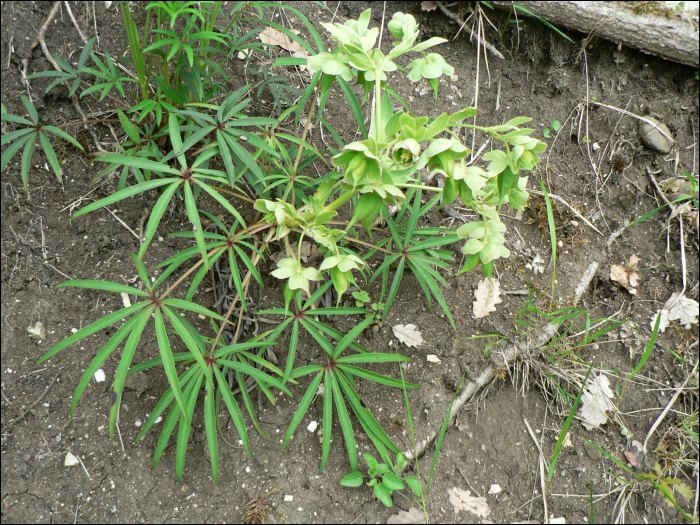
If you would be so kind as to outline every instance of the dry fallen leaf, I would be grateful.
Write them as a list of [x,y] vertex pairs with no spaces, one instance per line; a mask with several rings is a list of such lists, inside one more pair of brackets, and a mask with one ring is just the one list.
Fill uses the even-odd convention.
[[698,316],[700,313],[699,303],[696,301],[674,292],[667,302],[664,304],[664,308],[669,310],[668,319],[669,321],[678,320],[686,329],[690,329],[692,324],[698,324]]
[[33,327],[29,326],[27,329],[30,335],[36,339],[42,340],[46,338],[46,331],[44,326],[42,322],[38,321]]
[[410,347],[417,347],[423,344],[421,333],[414,324],[410,324],[404,325],[400,324],[392,327],[393,332],[399,341]]
[[428,354],[426,357],[426,358],[428,362],[437,363],[441,363],[441,360],[434,354]]
[[423,513],[418,509],[414,507],[410,507],[409,511],[405,511],[401,510],[396,514],[389,517],[386,524],[407,524],[405,525],[424,523],[425,517]]
[[650,322],[650,326],[652,331],[654,330],[658,316],[661,315],[661,319],[659,325],[659,332],[665,332],[665,330],[669,325],[669,318],[668,320],[669,313],[668,309],[664,308],[658,311],[652,318]]
[[[289,37],[285,34],[269,26],[267,29],[259,34],[259,38],[263,43],[278,46],[292,53],[292,56],[299,58],[307,58],[309,57],[308,53],[299,42]],[[292,30],[295,34],[299,34],[300,32],[296,30]],[[305,67],[301,65],[300,69],[305,69]]]
[[589,430],[599,427],[607,422],[608,418],[606,412],[614,407],[610,400],[614,395],[610,386],[610,382],[606,375],[600,374],[584,388],[581,399],[583,404],[580,414],[583,420],[582,423],[585,428]]
[[678,320],[686,329],[690,329],[692,324],[698,324],[698,316],[700,313],[698,302],[674,292],[664,305],[652,318],[650,322],[650,326],[653,331],[658,315],[661,315],[661,320],[659,326],[659,331],[663,333],[669,325],[671,321]]
[[636,287],[637,285],[638,273],[635,271],[631,271],[624,266],[616,264],[611,265],[610,279],[616,282],[629,291],[633,295],[637,293]]
[[541,257],[539,253],[537,253],[532,262],[532,270],[535,275],[539,273],[544,273],[545,267],[545,262],[543,258]]
[[455,487],[447,490],[450,502],[454,507],[455,514],[462,510],[466,510],[473,513],[479,517],[484,518],[490,515],[491,511],[487,503],[487,499],[482,497],[470,496],[471,492],[460,489]]
[[643,444],[636,440],[632,440],[630,450],[627,450],[624,452],[625,456],[631,465],[636,468],[642,468],[644,464],[644,457]]
[[479,283],[475,295],[476,300],[473,303],[473,310],[475,318],[481,318],[486,316],[491,312],[497,311],[495,305],[501,303],[499,287],[500,289],[500,284],[497,279],[493,279],[493,286],[487,277],[482,280]]

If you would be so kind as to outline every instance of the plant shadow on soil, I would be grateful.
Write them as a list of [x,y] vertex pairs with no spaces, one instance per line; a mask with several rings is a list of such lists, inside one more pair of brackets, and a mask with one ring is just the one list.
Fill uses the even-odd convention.
[[[36,368],[37,358],[60,340],[121,305],[121,297],[96,291],[55,287],[68,278],[125,281],[137,276],[129,254],[138,250],[138,240],[104,210],[70,222],[70,212],[115,190],[116,180],[89,185],[95,173],[81,156],[67,152],[63,185],[44,169],[44,154],[35,157],[28,194],[22,188],[18,159],[2,175],[2,522],[241,521],[246,500],[258,495],[275,508],[268,518],[288,522],[384,522],[391,514],[414,505],[406,491],[394,497],[395,507],[387,510],[367,488],[350,489],[338,483],[349,471],[339,426],[333,425],[333,452],[326,471],[318,476],[321,448],[318,435],[307,431],[308,422],[322,417],[322,402],[314,403],[285,452],[280,443],[308,381],[293,387],[294,401],[280,395],[276,408],[263,401],[259,417],[270,442],[251,432],[252,457],[247,460],[231,421],[222,417],[224,443],[220,443],[220,488],[213,484],[202,419],[195,417],[183,485],[176,483],[173,443],[156,470],[150,468],[158,429],[136,445],[133,440],[168,384],[166,378],[143,372],[130,377],[121,412],[119,440],[110,444],[107,428],[111,379],[119,362],[116,353],[103,365],[108,381],[89,384],[72,422],[68,418],[73,393],[88,363],[110,335],[100,332]],[[458,424],[448,430],[427,504],[431,522],[479,521],[473,514],[455,514],[445,489],[458,486],[488,498],[494,522],[543,518],[537,450],[522,419],[537,428],[548,462],[567,413],[557,413],[536,388],[521,396],[506,374],[457,417]],[[437,305],[430,311],[415,278],[406,277],[385,325],[375,333],[368,329],[357,341],[370,351],[393,351],[397,344],[390,325],[415,323],[426,342],[419,348],[398,348],[414,362],[405,370],[406,380],[423,386],[409,393],[419,440],[443,422],[456,382],[464,371],[473,379],[486,365],[483,340],[464,341],[460,338],[494,332],[472,316],[473,293],[481,273],[454,276],[443,292],[458,326],[455,333]],[[490,76],[480,71],[479,124],[492,126],[517,115],[532,116],[534,126],[543,128],[556,119],[562,122],[586,95],[585,66],[574,58],[580,49],[530,19],[519,31],[511,24],[500,39],[494,31],[486,34],[508,56],[504,61],[489,56]],[[680,164],[697,173],[692,124],[698,122],[698,84],[693,69],[628,50],[613,55],[614,45],[601,41],[587,51],[589,96],[640,115],[644,105],[667,123],[675,135]],[[582,302],[594,319],[618,312],[646,329],[652,314],[682,284],[678,229],[671,227],[670,252],[666,253],[666,230],[658,216],[627,229],[613,246]],[[576,421],[570,430],[572,445],[562,452],[551,487],[549,513],[575,523],[589,519],[589,483],[595,495],[610,491],[612,463],[583,443],[584,436],[621,458],[627,441],[610,423],[605,431],[587,431]],[[615,132],[629,143],[629,168],[617,171],[607,160],[599,168],[612,175],[598,197],[604,216],[594,223],[605,234],[657,207],[644,168],[664,170],[660,177],[673,175],[673,163],[640,145],[635,120],[622,118]],[[434,115],[473,104],[476,63],[475,47],[462,35],[437,49],[455,69],[455,77],[441,84],[437,103],[425,85],[402,81],[395,87],[417,114]],[[27,52],[50,9],[49,3],[2,2],[2,101],[11,113],[23,113],[18,94],[24,92],[16,57]],[[566,123],[549,160],[548,188],[590,218],[596,210],[595,178],[586,152]],[[582,225],[562,235],[554,302],[563,305],[593,256],[604,252],[606,239]],[[402,391],[359,382],[361,397],[403,450],[411,450]],[[102,49],[116,55],[127,45],[119,8],[100,2],[74,7],[83,29],[97,27]],[[536,276],[525,266],[531,259],[516,249],[498,269],[502,290],[545,289],[539,300],[544,304],[553,269]],[[634,383],[627,390],[620,410],[653,409],[626,415],[633,436],[642,440],[660,411],[659,396]],[[44,97],[45,83],[33,81],[32,96],[44,122],[56,124],[80,120],[61,87]],[[188,223],[176,212],[165,216],[145,263],[150,268],[189,245],[186,239],[167,237]],[[421,13],[419,1],[386,5],[386,21],[399,9],[415,15],[426,37],[454,37],[458,28],[439,12]],[[631,521],[668,522],[681,519],[654,491],[633,497],[628,512]],[[525,213],[522,219],[506,218],[515,242],[548,260],[549,236]],[[83,46],[65,12],[46,32],[49,50],[67,57]],[[609,281],[609,264],[623,264],[633,252],[642,257],[638,294],[633,296]],[[629,349],[614,341],[586,351],[585,358],[599,366],[631,371]],[[668,351],[656,350],[643,372],[661,382],[679,383],[682,371]],[[488,319],[505,333],[513,329],[517,313],[526,305],[527,296],[502,294],[503,302]],[[614,131],[619,114],[591,108],[588,138],[603,145]],[[334,91],[325,116],[349,142],[357,131],[342,107],[342,93]],[[145,207],[154,204],[155,196],[127,199],[118,210],[119,217],[136,232]],[[382,3],[341,3],[336,15],[350,19],[371,6],[374,26],[381,23]],[[267,274],[261,296],[264,308],[282,305],[280,284]],[[687,346],[698,336],[670,329],[660,336],[659,348]],[[694,248],[686,250],[689,295],[697,299],[698,253]],[[311,3],[295,3],[313,22],[330,21],[337,3],[328,1],[330,13]],[[309,362],[321,358],[322,350],[311,340],[300,341],[299,357]],[[595,513],[599,522],[613,519],[614,496],[596,502]],[[154,334],[145,337],[136,360],[143,361],[158,354]],[[46,328],[47,339],[37,342],[26,330],[40,320]],[[240,63],[228,64],[235,88],[246,83]],[[84,100],[87,114],[109,108],[106,103]],[[45,58],[36,56],[30,63],[32,72],[48,68]],[[68,451],[81,458],[82,466],[63,466]],[[399,378],[397,365],[385,364],[376,371]],[[453,227],[455,219],[436,212],[431,220]],[[374,452],[368,439],[359,437],[360,452]],[[345,318],[335,325],[342,331],[354,326],[355,320]],[[421,473],[429,472],[432,447],[421,463]],[[105,142],[112,139],[106,126],[95,128]],[[495,482],[503,488],[499,495],[486,494]],[[311,140],[326,151],[316,129]],[[442,363],[427,362],[426,354],[436,354]],[[303,31],[299,22],[282,16],[286,22]],[[195,317],[190,321],[204,331],[207,327]],[[527,188],[540,189],[532,175]],[[17,53],[8,56],[10,38]],[[210,294],[198,298],[209,307]],[[391,46],[387,30],[382,46]],[[571,32],[577,42],[586,36]],[[284,339],[278,348],[284,357]]]

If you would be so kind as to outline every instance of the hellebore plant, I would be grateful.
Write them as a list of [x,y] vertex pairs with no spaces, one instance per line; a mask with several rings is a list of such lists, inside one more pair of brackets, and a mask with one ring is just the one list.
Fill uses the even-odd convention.
[[[222,99],[208,87],[201,89],[197,64],[209,59],[210,47],[200,47],[203,37],[216,41],[196,12],[159,14],[158,28],[166,37],[175,17],[187,16],[193,36],[175,52],[157,54],[161,72],[176,66],[178,90],[162,85],[169,98],[154,106],[141,103],[125,113],[142,110],[138,124],[118,113],[130,143],[99,159],[122,173],[119,191],[78,211],[73,218],[147,191],[160,192],[151,212],[139,252],[132,257],[146,289],[106,281],[80,280],[61,284],[135,296],[141,301],[110,314],[56,344],[40,361],[101,330],[117,327],[108,342],[94,357],[78,387],[70,412],[75,410],[95,371],[125,342],[112,393],[110,435],[114,436],[126,375],[153,367],[163,367],[170,385],[137,438],[141,438],[170,407],[154,457],[154,466],[159,462],[178,423],[176,472],[181,481],[198,396],[204,390],[204,419],[214,481],[219,482],[218,438],[220,410],[225,405],[249,455],[250,449],[246,424],[232,388],[235,379],[250,420],[264,436],[248,391],[257,386],[274,403],[273,388],[291,395],[288,386],[305,376],[314,376],[299,404],[284,441],[285,447],[316,397],[323,395],[323,447],[321,471],[328,461],[334,415],[339,420],[353,471],[358,461],[351,411],[377,448],[384,465],[393,465],[389,453],[400,453],[357,392],[357,378],[392,387],[419,388],[359,366],[411,360],[401,355],[369,352],[354,341],[373,321],[381,325],[390,310],[406,268],[413,272],[431,306],[433,297],[455,325],[440,288],[455,255],[446,246],[465,239],[462,250],[467,256],[463,272],[480,267],[490,277],[496,261],[509,255],[498,210],[505,204],[523,210],[529,197],[521,171],[534,170],[546,145],[529,135],[535,130],[517,127],[531,119],[520,116],[498,126],[483,127],[463,122],[478,113],[470,107],[431,118],[393,109],[393,101],[409,107],[388,84],[388,74],[401,69],[395,60],[411,53],[407,76],[413,83],[425,78],[437,93],[440,77],[455,72],[440,54],[425,51],[447,41],[438,37],[417,43],[420,31],[414,16],[397,12],[387,26],[395,41],[386,55],[376,44],[380,29],[369,27],[370,9],[344,24],[323,24],[338,46],[326,52],[319,34],[305,16],[293,7],[283,6],[305,22],[317,49],[289,30],[260,18],[245,18],[273,26],[314,54],[308,58],[282,58],[273,66],[306,65],[314,77],[297,104],[284,110],[277,119],[246,116],[248,85]],[[273,241],[283,241],[285,252],[271,275],[285,282],[285,306],[257,313],[282,319],[276,327],[241,344],[238,331],[224,344],[222,337],[237,304],[250,316],[246,299],[252,279],[264,286],[258,267]],[[145,254],[171,201],[182,195],[192,230],[173,235],[193,239],[197,244],[157,265],[163,272],[151,280],[145,266]],[[307,140],[276,129],[293,112],[298,119],[307,103],[341,146],[326,174],[316,180],[300,173],[317,160],[328,162]],[[322,114],[333,83],[338,82],[363,133],[362,140],[345,144]],[[228,262],[234,299],[223,315],[194,302],[195,292],[222,261]],[[381,293],[370,314],[363,308],[340,306],[343,296],[376,253],[384,257],[367,281],[381,280]],[[418,219],[436,206],[447,206],[459,199],[481,218],[455,230],[418,227]],[[486,133],[505,147],[484,154],[485,169],[466,162],[471,150],[461,143],[458,132],[465,127]],[[325,351],[324,362],[295,367],[296,350],[302,329]],[[31,121],[7,114],[3,105],[2,119],[31,127],[3,136],[3,145],[38,130],[58,133],[53,127],[40,128],[34,111]],[[152,319],[160,356],[131,365],[142,350],[139,341]],[[359,104],[347,82],[353,79],[364,88],[363,102],[373,93],[373,116],[367,133]],[[278,367],[268,356],[285,329],[291,328],[286,363]],[[177,309],[210,318],[217,336],[205,338]],[[329,316],[361,316],[355,327],[345,334],[326,323]],[[386,488],[387,496],[399,486],[388,472],[376,470],[375,485]],[[238,201],[251,202],[262,218],[246,223]],[[203,209],[201,194],[211,197],[225,210],[220,216]],[[390,234],[374,242],[374,224],[378,217],[386,221]],[[424,186],[420,174],[423,169],[443,179],[441,187]],[[166,279],[193,257],[193,265],[164,290]],[[185,300],[173,297],[173,291],[193,275]],[[353,203],[350,222],[336,220],[341,206]],[[375,244],[358,239],[353,225],[363,225]],[[22,145],[15,141],[3,155],[3,168]],[[369,302],[369,293],[352,291],[359,307]],[[314,244],[314,259],[302,257],[302,244]],[[139,78],[149,78],[144,57],[139,57]],[[170,337],[181,339],[182,352],[173,353]],[[22,163],[29,166],[33,141]],[[172,3],[150,3],[162,11]],[[191,58],[189,48],[200,53],[198,61]],[[169,144],[164,154],[154,143]],[[130,172],[137,182],[125,187]],[[236,18],[246,10],[237,3]],[[328,301],[334,288],[338,302]],[[191,89],[180,86],[177,73]],[[277,4],[260,3],[257,10]]]

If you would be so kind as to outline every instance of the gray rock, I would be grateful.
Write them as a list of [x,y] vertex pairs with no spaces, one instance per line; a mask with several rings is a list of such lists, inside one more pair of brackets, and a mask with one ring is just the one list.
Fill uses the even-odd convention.
[[669,153],[673,145],[672,135],[668,127],[663,123],[661,123],[652,117],[645,117],[654,125],[641,121],[639,127],[639,133],[642,143],[648,148],[663,154]]

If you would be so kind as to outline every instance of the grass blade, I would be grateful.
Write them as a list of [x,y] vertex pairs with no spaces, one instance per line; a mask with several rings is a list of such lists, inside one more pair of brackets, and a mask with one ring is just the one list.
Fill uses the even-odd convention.
[[570,412],[563,426],[558,438],[550,464],[547,480],[550,483],[554,474],[559,455],[563,447],[566,436],[568,433],[582,396],[585,385],[592,370],[592,365],[591,365],[582,383],[581,387]]
[[642,368],[648,360],[654,348],[658,335],[660,323],[662,315],[661,312],[657,312],[657,317],[652,334],[646,349],[639,362],[632,372],[628,376],[625,382],[620,399],[623,397],[628,383]]
[[546,206],[550,236],[552,255],[553,270],[552,281],[551,301],[553,301],[554,288],[555,284],[556,276],[557,248],[556,231],[553,215],[553,212],[550,197],[542,181],[538,181],[542,188],[544,195]]

